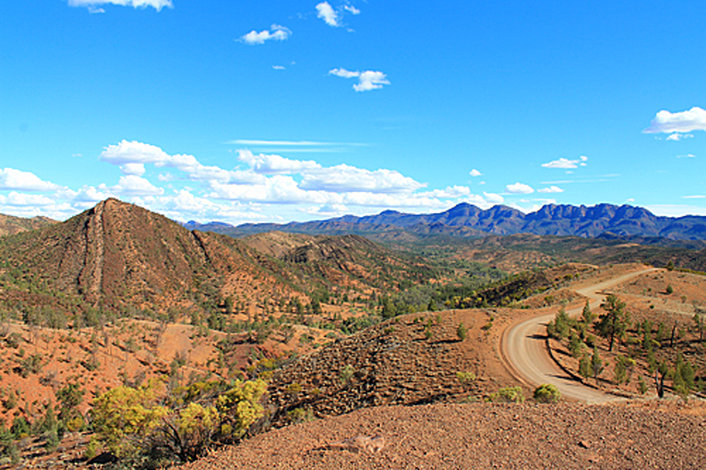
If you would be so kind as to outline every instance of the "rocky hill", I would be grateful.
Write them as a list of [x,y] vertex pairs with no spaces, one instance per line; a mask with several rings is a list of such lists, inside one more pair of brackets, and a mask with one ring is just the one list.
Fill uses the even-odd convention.
[[[207,224],[204,229],[236,236],[275,230],[300,233],[321,234],[334,234],[353,233],[365,235],[394,234],[400,230],[417,235],[447,235],[459,237],[480,236],[488,234],[505,235],[524,233],[547,235],[594,237],[605,235],[624,237],[654,237],[672,240],[706,240],[706,217],[686,216],[677,218],[657,216],[643,208],[626,205],[601,204],[594,206],[546,205],[536,212],[525,214],[515,209],[500,205],[484,210],[465,202],[443,212],[430,214],[411,214],[388,210],[376,215],[360,217],[350,215],[326,220],[281,225],[273,224],[246,224],[235,227],[218,224]],[[201,227],[192,223],[191,228]]]
[[276,278],[274,272],[268,268],[267,261],[239,241],[220,235],[187,230],[167,218],[133,205],[109,199],[63,223],[51,225],[42,229],[6,237],[0,240],[0,255],[2,259],[2,292],[0,299],[7,304],[25,304],[69,308],[76,304],[111,310],[131,310],[140,309],[163,310],[176,306],[186,307],[217,303],[227,296],[248,295],[288,296],[292,289]]
[[34,230],[56,223],[54,220],[44,217],[23,218],[0,214],[0,236],[14,234],[30,230]]
[[409,407],[389,406],[359,410],[347,415],[290,426],[257,436],[237,446],[226,448],[200,460],[179,468],[198,470],[268,468],[273,469],[424,469],[468,469],[472,468],[531,469],[557,468],[580,469],[652,468],[657,469],[703,469],[706,407],[697,403],[683,404],[650,402],[630,405],[587,405],[575,403],[560,403],[555,405],[470,403],[466,404],[439,404]]
[[324,236],[317,236],[279,232],[269,232],[252,235],[241,239],[243,243],[255,251],[274,258],[282,262],[289,272],[294,274],[304,289],[312,290],[317,286],[324,288],[332,286],[351,287],[361,290],[379,289],[397,290],[401,285],[427,281],[441,273],[430,266],[427,260],[413,254],[393,251],[358,235]]

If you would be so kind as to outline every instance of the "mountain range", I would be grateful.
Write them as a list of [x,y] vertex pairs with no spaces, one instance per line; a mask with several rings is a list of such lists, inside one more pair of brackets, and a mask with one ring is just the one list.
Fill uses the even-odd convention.
[[520,233],[543,235],[621,238],[639,237],[643,239],[653,238],[669,240],[706,240],[706,217],[689,215],[677,218],[658,216],[643,208],[627,205],[600,204],[593,206],[581,206],[548,204],[537,211],[526,214],[511,207],[500,205],[484,210],[467,203],[461,203],[446,211],[428,214],[413,214],[387,210],[375,215],[358,217],[350,215],[318,221],[277,224],[264,223],[233,226],[217,222],[202,224],[191,222],[184,224],[188,228],[221,233],[237,237],[276,230],[286,232],[317,234],[335,234],[352,233],[364,235],[406,233],[420,236],[439,235],[462,237],[479,237],[489,235],[508,235]]

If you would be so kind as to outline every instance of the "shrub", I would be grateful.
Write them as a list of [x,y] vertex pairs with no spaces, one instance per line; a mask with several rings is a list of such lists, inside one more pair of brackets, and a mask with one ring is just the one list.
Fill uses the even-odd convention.
[[674,290],[672,286],[671,285],[667,285],[666,290],[666,294],[670,295],[672,294]]
[[459,324],[456,331],[458,337],[460,341],[464,341],[466,339],[467,335],[467,329],[464,325],[463,323],[459,323]]
[[558,402],[561,396],[560,392],[555,385],[551,384],[544,384],[537,387],[534,391],[533,396],[536,401],[542,403],[554,403]]
[[638,379],[638,390],[640,394],[640,395],[644,395],[648,390],[648,386],[643,377],[641,375]]
[[520,386],[516,386],[514,387],[507,387],[499,389],[498,391],[490,395],[490,401],[494,402],[505,403],[522,403],[525,399]]
[[98,443],[121,460],[124,466],[139,466],[140,462],[149,461],[152,466],[164,465],[176,457],[183,461],[191,460],[203,454],[217,442],[230,443],[242,438],[253,424],[264,415],[264,407],[259,403],[266,390],[266,382],[260,380],[227,382],[223,381],[197,382],[187,387],[180,387],[170,395],[164,393],[163,381],[153,380],[137,388],[122,386],[108,391],[95,399],[93,409],[93,426]]
[[19,451],[13,433],[7,430],[3,424],[0,424],[0,465],[4,465],[8,463],[14,466],[19,463],[20,459]]
[[38,354],[34,354],[30,356],[21,360],[19,366],[20,375],[25,378],[32,374],[36,374],[40,372],[42,368],[42,356]]
[[472,372],[462,372],[460,371],[456,373],[456,376],[460,383],[464,385],[470,384],[470,383],[474,382],[477,378],[476,374]]
[[288,412],[287,415],[292,423],[299,423],[311,421],[314,419],[313,411],[310,409],[301,408],[297,408]]
[[21,439],[29,436],[31,431],[31,426],[29,422],[22,416],[17,416],[13,421],[10,430],[15,439]]
[[355,373],[355,369],[350,365],[345,365],[341,370],[339,376],[341,381],[344,385],[348,383],[351,379]]

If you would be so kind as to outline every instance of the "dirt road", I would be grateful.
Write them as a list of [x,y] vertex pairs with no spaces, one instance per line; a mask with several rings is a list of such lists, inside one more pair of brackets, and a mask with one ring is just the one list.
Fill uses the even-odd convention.
[[[554,314],[550,314],[532,318],[510,326],[505,332],[501,342],[501,346],[504,356],[508,361],[514,375],[529,384],[537,385],[546,383],[555,385],[564,397],[575,399],[592,403],[600,403],[617,399],[616,397],[585,386],[568,375],[552,360],[548,353],[545,340],[547,323],[554,318]],[[624,275],[574,290],[589,299],[591,308],[595,310],[600,304],[604,297],[603,291],[623,282],[627,281],[643,274],[656,270],[656,268],[647,268]],[[574,316],[580,314],[583,307],[567,310],[568,315]]]

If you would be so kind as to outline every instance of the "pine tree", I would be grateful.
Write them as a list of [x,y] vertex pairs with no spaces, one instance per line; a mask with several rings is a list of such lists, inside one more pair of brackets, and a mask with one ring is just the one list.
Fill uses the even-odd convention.
[[579,362],[579,374],[583,377],[587,379],[592,376],[591,367],[591,362],[590,358],[588,354],[584,354],[581,358]]
[[606,298],[606,302],[601,306],[606,310],[605,314],[601,315],[597,328],[598,333],[605,338],[609,339],[609,351],[613,351],[614,342],[615,338],[622,339],[625,335],[630,322],[630,314],[625,310],[626,304],[618,299],[615,295],[611,294]]
[[604,364],[602,359],[600,358],[599,353],[597,348],[594,348],[590,363],[591,373],[592,371],[593,376],[598,384],[598,377],[604,369]]

